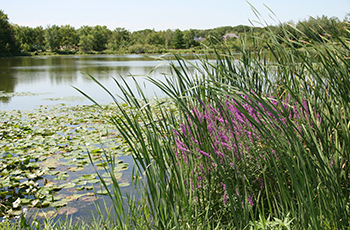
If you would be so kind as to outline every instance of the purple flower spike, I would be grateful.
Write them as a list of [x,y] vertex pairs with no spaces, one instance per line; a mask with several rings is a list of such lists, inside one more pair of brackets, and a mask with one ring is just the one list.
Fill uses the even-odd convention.
[[207,153],[203,151],[198,148],[196,150],[201,154],[206,157],[209,158],[210,158],[210,155]]

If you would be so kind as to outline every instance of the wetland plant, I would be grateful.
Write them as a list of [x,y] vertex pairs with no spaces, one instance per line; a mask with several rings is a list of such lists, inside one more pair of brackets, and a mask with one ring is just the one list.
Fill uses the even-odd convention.
[[[111,117],[112,121],[128,143],[135,161],[135,169],[139,176],[134,177],[135,188],[142,195],[139,200],[128,199],[124,201],[128,206],[128,219],[119,218],[119,226],[150,229],[264,229],[268,228],[285,229],[326,229],[330,228],[345,229],[349,224],[349,152],[348,148],[350,139],[349,130],[350,98],[348,93],[350,88],[349,73],[349,39],[333,34],[332,39],[310,44],[295,38],[286,31],[286,39],[268,32],[269,40],[257,38],[254,47],[246,47],[243,40],[239,48],[241,56],[238,60],[223,43],[221,51],[217,48],[215,61],[199,57],[202,63],[195,65],[177,56],[179,67],[171,66],[172,73],[165,83],[149,79],[168,96],[167,103],[148,100],[141,90],[136,95],[116,81],[124,93],[124,101],[135,113],[124,114],[122,105],[117,102],[120,112]],[[196,68],[196,73],[188,71],[189,64]],[[123,214],[120,204],[117,217]]]
[[[109,170],[113,184],[110,190],[101,175],[99,179],[113,202],[111,214],[104,218],[102,208],[110,211],[110,207],[97,207],[101,223],[100,227],[106,229],[309,229],[346,229],[350,224],[349,214],[350,182],[349,152],[350,140],[349,124],[350,104],[350,77],[350,43],[348,38],[334,34],[311,44],[306,42],[307,35],[297,38],[285,30],[283,38],[270,32],[266,26],[268,39],[256,38],[252,47],[248,47],[241,36],[240,57],[236,58],[224,44],[215,50],[215,61],[206,57],[199,57],[200,65],[188,62],[180,56],[176,56],[179,66],[171,65],[171,74],[164,83],[148,78],[167,95],[166,99],[149,100],[141,90],[136,94],[125,84],[115,81],[122,92],[123,104],[115,99],[117,111],[109,117],[128,145],[134,159],[134,171],[131,183],[132,191],[126,196],[122,194],[113,170]],[[103,88],[113,97],[112,93],[96,81]],[[189,70],[189,65],[195,68],[195,72]],[[105,157],[110,161],[114,157]]]

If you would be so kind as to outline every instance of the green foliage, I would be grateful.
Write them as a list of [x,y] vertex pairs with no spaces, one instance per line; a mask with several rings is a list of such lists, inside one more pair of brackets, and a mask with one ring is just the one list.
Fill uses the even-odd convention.
[[199,42],[194,40],[195,35],[195,31],[191,29],[189,30],[187,30],[183,32],[184,48],[188,49],[191,48],[198,46],[199,46]]
[[164,45],[165,39],[162,35],[162,33],[160,32],[155,32],[153,29],[153,32],[149,33],[146,37],[146,43],[152,45],[160,45],[160,46]]
[[176,49],[180,49],[184,48],[185,44],[184,43],[184,37],[183,32],[178,29],[176,29],[173,35],[172,43],[172,47]]
[[16,40],[20,45],[21,50],[25,51],[26,52],[32,52],[36,50],[43,50],[45,45],[44,33],[44,29],[41,26],[34,28],[29,27],[25,26],[21,26],[15,25],[14,28]]
[[290,219],[289,214],[287,214],[283,220],[276,218],[273,219],[275,220],[271,220],[270,215],[266,220],[265,217],[259,216],[259,220],[253,221],[255,222],[250,223],[250,228],[246,228],[248,229],[253,230],[288,230],[292,229],[292,224],[293,220]]
[[69,25],[64,25],[66,26],[61,26],[60,29],[61,36],[61,40],[60,42],[61,46],[65,46],[66,48],[71,47],[78,44],[78,37],[77,32],[74,27],[72,27]]
[[79,44],[78,44],[81,50],[85,52],[92,51],[94,46],[94,39],[93,35],[89,34],[87,35],[81,35],[80,38]]
[[[95,106],[78,106],[74,107],[61,105],[49,107],[43,106],[36,110],[28,111],[0,111],[0,156],[0,198],[2,202],[0,208],[0,216],[7,218],[21,215],[25,208],[59,207],[64,206],[75,200],[87,195],[99,181],[88,166],[89,159],[88,150],[92,161],[98,166],[108,165],[101,153],[108,148],[109,154],[113,154],[116,163],[113,171],[119,179],[122,175],[121,171],[126,169],[129,165],[115,159],[119,151],[127,151],[127,147],[113,130],[113,126],[105,121],[106,117],[99,113],[99,109]],[[27,92],[21,93],[0,93],[0,97],[26,96],[35,94]],[[116,107],[105,106],[105,113],[115,112]],[[47,98],[51,100],[76,100],[82,98]],[[60,197],[59,190],[65,193],[65,197]],[[111,182],[109,178],[105,178],[106,183]],[[79,194],[75,194],[76,190],[80,190]],[[88,146],[84,146],[88,140]],[[56,170],[57,166],[62,168]],[[64,180],[69,178],[69,182]],[[46,210],[41,210],[44,214]]]
[[60,27],[56,25],[51,25],[53,26],[49,26],[45,29],[45,33],[44,36],[46,44],[50,47],[51,51],[54,51],[60,48],[62,37],[61,30],[60,32]]
[[131,33],[124,28],[117,28],[112,32],[112,36],[110,44],[111,44],[111,48],[114,50],[118,50],[127,47],[127,46],[130,41],[130,39]]
[[[225,26],[212,29],[201,30],[193,29],[182,31],[178,29],[174,30],[155,31],[154,29],[147,29],[131,32],[123,28],[117,28],[112,31],[105,26],[83,26],[77,30],[69,25],[55,26],[48,26],[45,30],[41,27],[33,28],[15,25],[13,29],[9,24],[7,16],[2,13],[2,32],[7,31],[2,38],[7,40],[7,42],[3,41],[2,50],[3,55],[9,55],[12,53],[17,53],[20,49],[26,52],[31,52],[39,50],[45,51],[45,45],[57,54],[59,49],[67,49],[61,54],[70,53],[75,53],[78,48],[80,52],[99,53],[126,53],[130,51],[132,53],[147,53],[164,52],[170,49],[202,49],[199,42],[194,40],[194,37],[200,37],[204,38],[203,44],[206,46],[215,46],[215,48],[219,48],[224,35],[231,33],[235,33],[240,37],[244,37],[244,43],[250,47],[253,52],[257,47],[253,47],[257,37],[269,43],[271,38],[267,35],[272,32],[276,35],[277,42],[284,43],[289,39],[296,40],[302,39],[306,42],[311,44],[315,41],[324,43],[332,41],[334,32],[340,36],[347,36],[347,31],[349,27],[348,17],[341,20],[335,17],[322,16],[297,22],[287,22],[274,26],[259,27],[238,25],[239,26]],[[227,45],[234,52],[239,51],[239,47],[243,44],[241,39],[232,38],[225,41]],[[302,47],[295,43],[293,47],[298,48]]]
[[[215,63],[212,57],[199,58],[201,63],[196,65],[176,55],[177,63],[171,64],[171,76],[163,82],[149,78],[151,82],[167,95],[166,99],[149,100],[141,90],[136,95],[125,82],[114,81],[123,93],[123,103],[118,103],[114,95],[92,77],[95,81],[113,97],[116,103],[110,119],[123,138],[135,161],[131,192],[125,196],[120,189],[124,184],[119,183],[115,168],[114,156],[104,155],[111,168],[105,173],[99,173],[99,179],[105,190],[97,192],[110,195],[114,214],[104,218],[101,206],[96,206],[100,218],[98,227],[103,226],[107,229],[209,229],[347,229],[350,224],[349,160],[350,154],[348,147],[350,143],[349,128],[350,101],[349,92],[350,88],[349,73],[350,66],[349,33],[333,29],[332,35],[324,38],[314,29],[306,30],[308,35],[289,23],[277,28],[269,26],[223,44],[218,38],[216,44],[211,43],[215,56]],[[239,116],[232,119],[232,115],[222,105],[233,100],[240,102],[235,104],[237,112],[249,122],[245,130],[245,136],[232,131],[231,146],[240,149],[238,157],[228,150],[224,137],[234,127]],[[205,184],[201,184],[197,169],[200,165],[208,167],[210,173]],[[204,113],[209,108],[216,112],[217,124],[209,126],[212,114],[206,114],[209,119],[200,119],[200,112]],[[196,147],[201,150],[205,149],[210,158],[205,166],[202,156],[188,154],[186,159],[183,153],[198,151]],[[135,43],[131,46],[140,52],[146,52],[143,48],[152,49],[152,45]],[[180,150],[178,140],[199,145],[189,149]],[[146,30],[134,37],[138,39],[153,36],[156,31]],[[216,155],[216,151],[233,156],[234,162],[228,162]],[[239,58],[231,53],[230,44],[241,53]],[[54,229],[55,222],[45,222],[45,228]],[[309,115],[302,118],[296,117],[296,110]],[[107,185],[108,174],[113,184],[110,190]],[[211,128],[217,135],[208,135]],[[83,229],[85,224],[72,225]],[[100,152],[92,150],[90,157]],[[260,115],[255,117],[253,111],[258,111]],[[225,203],[222,198],[223,192],[227,199]],[[93,220],[91,228],[97,228]],[[176,34],[168,31],[167,36]],[[7,130],[15,128],[10,124]],[[182,132],[181,140],[177,133]],[[217,126],[221,123],[227,126]],[[261,181],[261,186],[255,185]],[[71,183],[63,185],[69,187]]]
[[0,10],[0,56],[8,56],[16,54],[19,50],[15,38],[14,30],[13,26],[10,25],[8,17],[4,12],[5,11]]
[[136,31],[131,34],[131,45],[137,44],[141,44],[142,45],[146,44],[146,39],[148,35],[153,33],[155,31],[150,29],[146,29],[144,30]]
[[15,30],[16,38],[17,42],[19,42],[21,46],[21,50],[23,50],[26,52],[31,52],[35,50],[34,45],[36,41],[37,37],[36,30],[29,27],[23,26],[15,26]]
[[[141,194],[141,199],[132,199],[132,194],[124,203],[117,184],[111,199],[115,200],[118,221],[115,223],[122,228],[134,228],[141,226],[146,229],[346,229],[350,223],[349,161],[350,153],[348,148],[350,140],[348,129],[350,109],[349,52],[349,40],[333,33],[332,42],[318,41],[316,32],[308,36],[316,38],[313,43],[292,39],[290,33],[282,27],[282,32],[279,36],[270,30],[263,30],[268,38],[263,39],[255,36],[240,39],[236,48],[240,53],[240,59],[232,55],[226,44],[217,42],[221,49],[214,48],[216,59],[203,58],[198,66],[178,56],[178,62],[171,65],[172,77],[162,82],[149,78],[152,83],[163,91],[168,97],[167,101],[150,101],[140,89],[137,95],[117,81],[117,85],[122,91],[125,104],[117,103],[119,111],[110,118],[130,147],[135,161],[135,190]],[[240,116],[251,123],[245,129],[245,136],[232,131]],[[223,105],[232,100],[236,101],[236,118],[226,111]],[[209,176],[205,184],[200,183],[202,175],[198,175],[198,169]],[[214,116],[217,120],[216,124],[225,124],[227,128],[216,129],[217,125],[209,123]],[[231,129],[232,133],[231,145],[222,142]],[[215,115],[206,113],[206,120],[200,117],[209,108],[216,111]],[[183,143],[195,143],[193,149],[186,149]],[[223,156],[232,155],[233,161],[226,161]],[[232,149],[236,146],[238,153],[229,151],[227,145]],[[203,162],[203,156],[209,157],[206,166]],[[124,213],[123,204],[128,206],[128,212]],[[299,118],[296,111],[301,111],[303,118]],[[226,198],[226,203],[220,197],[223,192]],[[139,175],[144,176],[143,180],[137,181]],[[135,113],[126,113],[131,108]],[[256,186],[257,181],[261,181],[260,186]],[[256,117],[253,111],[260,113]],[[216,135],[209,135],[210,130]],[[204,155],[192,154],[196,152]]]
[[111,31],[105,26],[100,26],[98,25],[94,27],[93,28],[91,32],[93,37],[93,50],[98,51],[103,51],[106,47],[107,44],[111,37]]
[[80,49],[85,52],[91,51],[93,50],[94,42],[94,38],[92,34],[92,27],[88,26],[82,26],[82,27],[78,29],[79,41],[78,46],[79,44]]

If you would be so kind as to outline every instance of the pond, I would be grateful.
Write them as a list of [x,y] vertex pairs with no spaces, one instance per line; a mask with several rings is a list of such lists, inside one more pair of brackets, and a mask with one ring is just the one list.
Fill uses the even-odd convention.
[[[2,97],[0,93],[0,110],[27,109],[32,109],[39,105],[50,105],[57,104],[57,99],[61,102],[68,102],[73,105],[80,104],[88,104],[91,102],[85,98],[71,86],[74,86],[86,92],[95,99],[102,103],[108,103],[112,99],[92,81],[82,73],[88,73],[96,78],[109,89],[116,94],[120,93],[115,84],[111,76],[115,77],[120,82],[122,76],[130,86],[135,89],[132,77],[134,76],[139,84],[147,86],[147,94],[151,96],[155,94],[159,95],[161,93],[145,81],[145,75],[149,74],[150,77],[157,79],[164,79],[163,73],[169,73],[168,65],[170,61],[159,61],[139,55],[131,55],[115,56],[109,55],[95,56],[77,56],[23,57],[0,59],[0,91],[10,93],[14,93],[12,97]],[[194,61],[196,57],[188,54],[185,58]],[[171,60],[171,55],[166,58]],[[155,71],[152,70],[157,66]],[[79,97],[79,101],[75,97]]]
[[[133,78],[144,88],[148,97],[163,97],[162,93],[148,82],[145,77],[147,75],[155,79],[163,80],[168,76],[163,73],[170,73],[169,66],[170,56],[166,57],[166,61],[161,61],[139,55],[109,55],[95,56],[76,56],[22,57],[0,59],[0,195],[1,203],[0,214],[1,218],[10,218],[18,215],[29,208],[31,214],[39,211],[41,216],[50,216],[60,211],[58,217],[68,213],[74,213],[72,217],[90,218],[95,204],[94,191],[98,193],[97,202],[109,201],[101,187],[96,173],[103,175],[107,183],[111,182],[109,175],[104,174],[106,168],[111,170],[111,160],[115,161],[113,172],[124,192],[128,190],[131,180],[133,160],[128,154],[128,148],[119,134],[111,124],[107,122],[107,116],[116,112],[117,108],[111,105],[106,106],[103,112],[71,86],[79,88],[100,103],[106,105],[112,101],[111,97],[92,80],[83,74],[87,73],[93,76],[118,97],[121,93],[114,81],[122,82],[122,77],[131,89],[136,90]],[[192,62],[196,62],[196,56],[189,55],[185,58]],[[95,166],[91,166],[88,151]],[[112,157],[108,158],[109,153]]]

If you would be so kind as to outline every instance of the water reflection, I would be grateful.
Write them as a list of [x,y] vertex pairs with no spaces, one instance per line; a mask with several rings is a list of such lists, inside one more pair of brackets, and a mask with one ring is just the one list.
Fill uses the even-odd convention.
[[[14,76],[13,70],[11,67],[14,61],[13,59],[9,61],[0,61],[0,91],[7,92],[11,93],[14,92],[16,83],[16,79]],[[2,103],[9,103],[11,99],[8,97],[0,97],[0,107]]]
[[[93,98],[102,103],[111,101],[109,95],[100,88],[90,79],[84,76],[82,72],[88,73],[95,77],[112,92],[116,94],[121,94],[114,81],[111,77],[112,75],[119,82],[125,81],[130,88],[136,91],[134,80],[130,75],[135,76],[135,80],[142,86],[147,87],[146,95],[151,96],[155,95],[162,96],[161,92],[154,87],[149,83],[140,75],[148,75],[155,79],[164,79],[163,73],[169,73],[166,60],[156,71],[150,73],[154,68],[162,63],[158,61],[138,55],[127,55],[123,56],[80,56],[58,57],[46,57],[14,58],[2,59],[0,63],[0,90],[7,92],[24,92],[43,93],[50,92],[50,95],[27,96],[21,97],[17,96],[10,99],[6,98],[1,99],[0,109],[33,109],[36,105],[45,104],[56,104],[61,102],[42,100],[48,98],[57,98],[71,96],[80,96],[82,95],[70,86],[73,85],[89,94]],[[89,210],[94,210],[94,206],[83,202],[81,199],[72,205],[81,210],[72,217],[90,217]],[[131,166],[123,175],[127,181],[131,181],[132,169]],[[133,166],[132,157],[120,158],[126,163]],[[88,104],[88,100],[82,101],[77,101],[78,104]],[[122,189],[123,195],[128,188],[128,187]],[[79,177],[79,173],[74,172],[75,177]],[[108,197],[104,200],[108,203]],[[103,202],[102,198],[97,202]]]
[[[139,83],[151,87],[150,84],[145,82],[145,78],[140,76],[148,75],[155,67],[161,65],[158,69],[150,74],[151,78],[160,79],[164,78],[162,73],[170,73],[168,65],[173,56],[167,56],[167,61],[158,61],[153,58],[146,57],[139,55],[97,55],[93,56],[64,56],[5,58],[0,61],[0,90],[7,92],[16,92],[51,93],[50,97],[82,96],[76,90],[71,87],[72,85],[85,91],[95,98],[106,102],[110,101],[109,96],[104,92],[96,88],[96,84],[82,74],[87,73],[95,77],[104,85],[113,87],[116,94],[121,93],[116,89],[114,81],[111,77],[112,75],[121,81],[120,77],[135,76]],[[31,109],[38,105],[51,103],[43,100],[45,96],[33,96],[27,97],[0,98],[0,109]],[[153,88],[150,88],[148,93],[160,95],[160,92]],[[134,84],[132,79],[127,79],[128,84]],[[190,55],[185,58],[192,59],[196,56]],[[132,88],[137,88],[131,85]],[[82,103],[89,103],[85,101]]]

